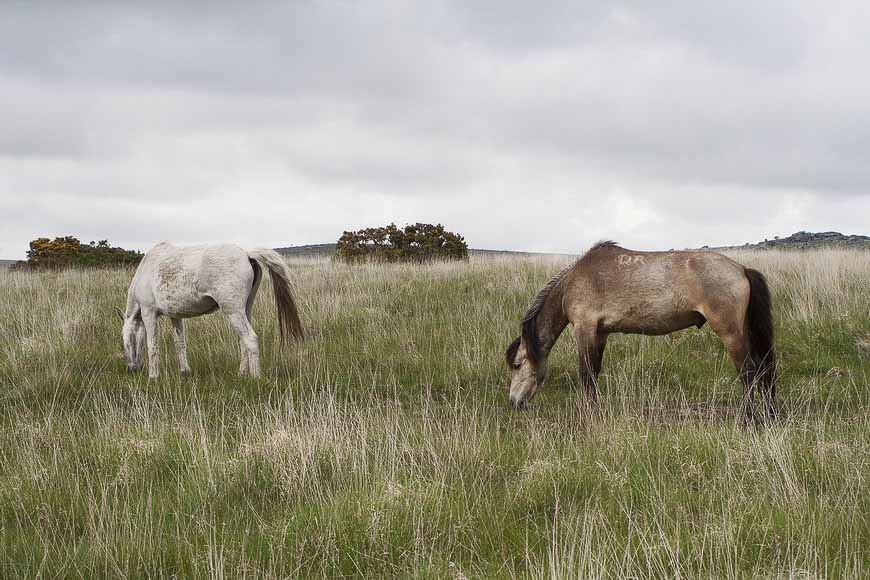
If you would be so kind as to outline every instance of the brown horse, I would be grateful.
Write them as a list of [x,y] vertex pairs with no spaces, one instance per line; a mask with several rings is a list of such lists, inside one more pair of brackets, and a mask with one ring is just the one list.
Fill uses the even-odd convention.
[[541,291],[522,321],[522,334],[507,349],[506,360],[512,371],[510,399],[515,408],[524,408],[539,389],[546,375],[548,354],[566,326],[571,323],[580,359],[580,379],[591,403],[597,403],[597,382],[608,336],[612,333],[663,335],[693,326],[700,328],[707,322],[723,342],[745,385],[744,412],[747,420],[755,419],[755,393],[760,390],[765,415],[775,417],[775,356],[773,344],[773,323],[770,293],[764,276],[758,271],[747,268],[718,253],[699,251],[643,252],[625,249],[610,241],[597,244],[574,263],[554,277]]

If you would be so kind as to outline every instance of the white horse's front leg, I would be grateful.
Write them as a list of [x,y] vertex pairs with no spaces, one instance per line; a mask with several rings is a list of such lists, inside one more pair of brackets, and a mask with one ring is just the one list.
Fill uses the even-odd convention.
[[182,376],[188,376],[191,372],[188,364],[186,348],[186,341],[184,331],[183,319],[177,318],[171,318],[174,343],[180,371]]
[[149,359],[149,379],[157,379],[159,376],[159,343],[157,333],[157,313],[151,310],[142,309],[142,318],[145,326]]

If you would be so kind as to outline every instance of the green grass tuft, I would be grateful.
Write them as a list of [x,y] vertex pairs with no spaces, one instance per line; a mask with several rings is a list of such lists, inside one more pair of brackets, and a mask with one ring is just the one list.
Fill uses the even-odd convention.
[[567,258],[474,256],[466,263],[343,266],[324,259],[293,258],[290,263],[308,341],[292,348],[279,347],[271,287],[263,285],[253,316],[264,356],[262,379],[238,377],[238,341],[219,314],[187,322],[192,378],[178,377],[166,320],[162,324],[163,375],[157,382],[126,374],[114,306],[123,305],[130,270],[0,274],[0,577],[275,577],[305,576],[498,577],[867,577],[870,573],[870,495],[867,484],[870,449],[870,253],[833,250],[801,253],[735,253],[736,259],[767,274],[776,302],[782,421],[762,430],[744,430],[737,421],[740,386],[717,338],[705,326],[662,338],[615,336],[609,342],[603,377],[601,417],[592,420],[583,410],[574,349],[566,336],[552,353],[548,383],[528,413],[510,412],[503,387],[509,379],[501,357],[535,293]]

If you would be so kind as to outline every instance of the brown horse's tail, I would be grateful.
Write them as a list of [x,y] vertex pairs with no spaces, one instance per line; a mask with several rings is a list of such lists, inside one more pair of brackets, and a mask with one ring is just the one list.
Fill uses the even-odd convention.
[[767,282],[763,274],[756,270],[747,268],[745,273],[750,285],[750,297],[747,312],[747,324],[751,346],[750,356],[756,372],[756,379],[763,393],[769,393],[771,404],[774,395],[776,366],[776,358],[774,346],[774,327],[771,296]]
[[285,342],[289,339],[304,340],[303,328],[300,320],[296,304],[294,300],[287,265],[279,254],[273,250],[265,249],[257,249],[249,251],[249,256],[270,272],[278,313],[280,337]]

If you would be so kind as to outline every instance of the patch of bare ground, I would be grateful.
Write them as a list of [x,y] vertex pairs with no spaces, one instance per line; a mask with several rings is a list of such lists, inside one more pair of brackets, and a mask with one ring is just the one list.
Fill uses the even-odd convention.
[[739,406],[720,402],[697,402],[683,401],[666,404],[645,405],[641,410],[641,415],[648,420],[662,423],[671,422],[684,422],[682,423],[734,420],[740,416],[741,410]]

